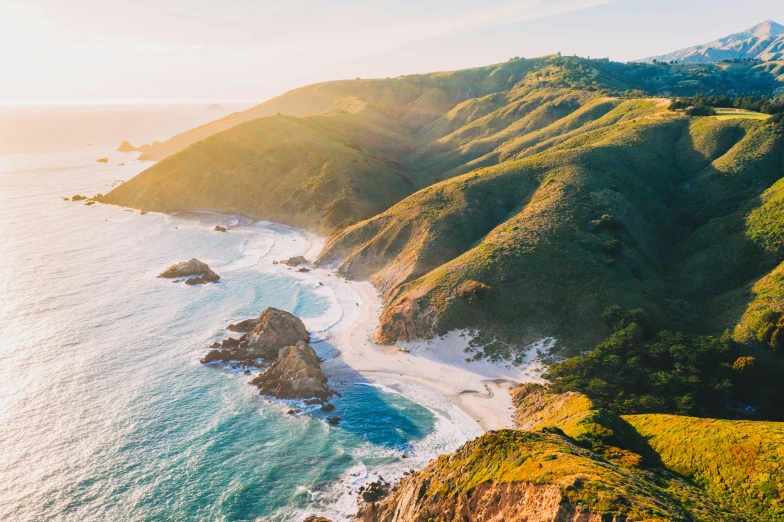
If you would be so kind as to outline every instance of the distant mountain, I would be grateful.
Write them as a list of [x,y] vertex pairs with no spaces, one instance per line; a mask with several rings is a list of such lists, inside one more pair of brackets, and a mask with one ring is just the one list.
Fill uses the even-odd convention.
[[213,103],[206,108],[208,110],[225,110],[221,105],[217,103]]
[[745,31],[728,36],[705,44],[683,49],[663,55],[648,57],[637,61],[650,63],[654,60],[667,62],[671,61],[699,63],[712,62],[719,62],[723,60],[746,59],[759,59],[764,61],[784,59],[784,26],[771,20],[767,20]]

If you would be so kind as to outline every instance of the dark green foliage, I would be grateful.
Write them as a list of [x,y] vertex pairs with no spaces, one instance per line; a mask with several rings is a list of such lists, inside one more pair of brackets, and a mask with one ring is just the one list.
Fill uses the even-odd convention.
[[768,114],[784,113],[784,101],[781,97],[749,95],[737,96],[722,95],[718,96],[705,96],[698,93],[696,96],[680,98],[673,101],[669,107],[670,110],[675,110],[686,109],[690,107],[699,108],[731,108]]
[[[764,376],[755,370],[756,360],[751,356],[739,356],[737,348],[728,335],[718,338],[707,336],[692,336],[664,331],[654,333],[644,326],[644,317],[641,310],[623,311],[618,306],[607,308],[602,317],[613,330],[612,335],[588,354],[569,359],[556,366],[548,375],[556,392],[577,391],[584,393],[599,406],[621,414],[650,413],[672,413],[702,416],[708,415],[719,416],[727,415],[726,404],[731,401],[763,400],[758,391],[762,388],[784,390],[773,375]],[[762,335],[767,343],[777,342],[784,330],[783,320],[775,326],[771,323]],[[770,406],[765,413],[774,417],[781,413]],[[750,385],[750,379],[756,380],[756,388]]]
[[776,352],[784,351],[784,314],[770,313],[767,319],[757,331],[757,337],[759,342]]
[[716,114],[716,112],[713,108],[704,106],[697,106],[693,107],[689,107],[685,109],[684,113],[689,116],[712,116]]

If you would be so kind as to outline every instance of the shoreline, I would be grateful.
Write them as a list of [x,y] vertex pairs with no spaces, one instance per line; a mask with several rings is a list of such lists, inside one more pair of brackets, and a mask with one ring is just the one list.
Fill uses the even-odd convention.
[[[376,344],[371,340],[378,327],[382,304],[378,291],[368,281],[351,281],[339,277],[333,269],[316,267],[312,265],[325,244],[326,238],[284,225],[270,224],[276,228],[286,229],[303,240],[298,252],[292,252],[290,256],[301,255],[308,260],[309,273],[299,273],[278,263],[276,272],[285,270],[288,275],[298,275],[305,279],[315,279],[318,285],[330,289],[342,310],[341,318],[321,332],[327,337],[313,342],[315,350],[325,359],[322,368],[331,380],[352,383],[361,379],[372,384],[383,384],[387,381],[407,381],[434,391],[472,420],[482,432],[514,427],[514,410],[508,389],[516,383],[540,381],[538,374],[545,370],[534,360],[536,349],[544,347],[541,342],[530,346],[526,362],[518,367],[484,361],[466,362],[464,350],[472,339],[468,332],[453,331],[439,338],[387,345]],[[259,262],[280,261],[280,256],[273,247]],[[255,226],[263,226],[263,221]]]

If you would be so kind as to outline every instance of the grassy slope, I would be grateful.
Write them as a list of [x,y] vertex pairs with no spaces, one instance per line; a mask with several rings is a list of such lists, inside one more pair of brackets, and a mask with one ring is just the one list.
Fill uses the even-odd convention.
[[[453,505],[465,504],[475,495],[487,495],[487,488],[497,488],[497,502],[507,504],[516,502],[503,497],[509,490],[528,495],[526,488],[504,489],[508,485],[522,484],[559,487],[562,503],[599,515],[626,515],[632,520],[752,520],[761,522],[784,520],[784,468],[784,423],[716,420],[664,415],[633,415],[621,417],[595,408],[589,399],[578,393],[553,395],[539,385],[527,384],[513,390],[519,431],[505,430],[489,433],[454,452],[433,461],[423,470],[405,479],[388,502],[392,504],[376,511],[391,513],[401,508],[410,510],[412,501],[417,504],[419,513],[441,520],[436,514],[453,512]],[[515,500],[520,503],[528,501],[527,497]]]
[[327,233],[338,226],[377,214],[413,191],[413,181],[396,160],[410,148],[410,136],[389,118],[383,118],[371,107],[363,106],[357,113],[342,112],[300,119],[286,116],[258,119],[218,134],[158,163],[107,196],[107,201],[150,210],[173,210],[196,209],[244,213]]
[[[646,65],[550,56],[461,71],[376,80],[329,82],[295,90],[242,114],[241,119],[280,112],[304,117],[272,116],[246,122],[191,145],[114,190],[106,201],[152,210],[205,209],[249,214],[329,233],[365,219],[332,239],[321,261],[340,264],[344,275],[372,278],[387,298],[381,340],[433,335],[453,327],[480,326],[511,338],[525,334],[557,336],[573,347],[593,344],[607,333],[596,318],[605,305],[644,306],[661,325],[697,324],[685,311],[707,307],[710,328],[732,326],[746,311],[753,282],[782,261],[776,252],[758,256],[763,240],[747,233],[743,215],[757,208],[759,195],[781,176],[781,141],[752,120],[688,119],[666,113],[662,99],[621,99],[617,95],[641,89],[654,94],[734,89],[764,91],[776,88],[775,69],[747,64]],[[587,233],[586,224],[608,212],[624,223],[621,230]],[[169,144],[173,147],[214,131],[209,125]],[[767,226],[775,236],[778,223]]]
[[523,483],[541,486],[553,485],[561,489],[561,502],[596,515],[625,515],[629,520],[662,521],[705,521],[738,520],[688,482],[662,470],[648,470],[626,466],[607,460],[576,444],[566,436],[557,433],[502,430],[479,438],[465,445],[453,454],[441,457],[413,476],[402,482],[418,480],[426,485],[419,490],[418,504],[432,503],[430,507],[423,510],[435,513],[441,511],[438,504],[444,504],[457,497],[469,497],[482,486]]
[[784,423],[722,420],[672,416],[668,415],[634,415],[623,417],[630,424],[645,438],[667,468],[691,479],[711,495],[733,506],[754,520],[767,521],[784,520]]
[[515,389],[513,395],[517,408],[516,419],[519,430],[535,431],[556,427],[584,446],[591,447],[610,461],[629,462],[630,457],[607,445],[613,445],[644,455],[648,467],[663,467],[691,480],[729,510],[737,510],[744,518],[763,521],[784,519],[784,423],[720,420],[668,415],[629,415],[621,417],[595,408],[588,398],[578,393],[548,394],[540,386],[526,385]]
[[[699,324],[696,316],[683,315],[682,310],[710,310],[709,329],[734,326],[748,302],[745,290],[783,260],[780,252],[763,246],[776,243],[783,227],[772,202],[770,211],[757,219],[759,234],[746,224],[746,215],[760,207],[760,195],[781,176],[784,137],[759,123],[745,120],[690,119],[649,111],[632,120],[623,120],[581,132],[541,153],[457,177],[425,189],[378,216],[344,231],[330,242],[321,259],[327,263],[342,259],[341,272],[352,277],[369,277],[385,291],[387,301],[379,337],[382,341],[433,335],[450,329],[479,325],[517,335],[526,333],[519,326],[531,327],[536,335],[553,335],[578,345],[591,345],[607,335],[603,325],[594,320],[605,306],[644,307],[660,326],[686,328]],[[585,226],[605,213],[623,223],[620,230],[589,233]],[[472,281],[483,283],[481,295],[467,295],[464,286]]]

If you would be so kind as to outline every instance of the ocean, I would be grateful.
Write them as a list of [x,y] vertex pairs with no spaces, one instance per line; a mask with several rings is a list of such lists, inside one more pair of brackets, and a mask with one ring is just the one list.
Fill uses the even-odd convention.
[[[296,521],[315,513],[345,521],[355,509],[356,488],[381,474],[389,480],[455,448],[476,434],[445,402],[409,384],[381,386],[363,382],[331,383],[343,396],[333,401],[342,423],[331,427],[317,408],[261,398],[242,372],[197,362],[212,342],[229,336],[224,327],[273,306],[299,315],[314,335],[314,347],[324,359],[336,356],[329,334],[358,312],[342,306],[334,291],[307,274],[294,273],[270,262],[299,252],[307,243],[298,231],[246,218],[196,212],[170,215],[62,200],[73,195],[103,193],[151,165],[134,159],[138,154],[113,151],[124,138],[138,144],[164,138],[225,114],[188,106],[138,107],[0,108],[0,309],[0,521]],[[191,287],[155,277],[168,265],[195,257],[209,264],[222,278],[219,284]],[[213,231],[216,223],[233,227],[227,234]],[[304,409],[299,415],[286,414],[292,406]]]

